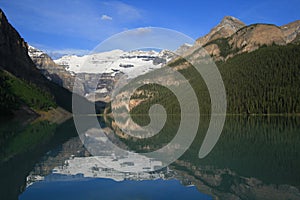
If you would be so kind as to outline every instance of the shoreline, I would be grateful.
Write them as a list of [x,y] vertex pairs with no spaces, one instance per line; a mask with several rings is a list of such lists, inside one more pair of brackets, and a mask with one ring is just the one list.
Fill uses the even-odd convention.
[[72,118],[73,114],[60,107],[56,107],[58,108],[51,108],[50,110],[46,111],[35,110],[35,112],[39,115],[32,123],[38,122],[41,121],[48,121],[51,123],[61,124],[71,118]]

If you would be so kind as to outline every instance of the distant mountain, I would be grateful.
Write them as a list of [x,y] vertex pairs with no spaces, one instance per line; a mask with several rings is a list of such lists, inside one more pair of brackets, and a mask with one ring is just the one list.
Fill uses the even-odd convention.
[[59,59],[53,61],[60,66],[62,66],[67,70],[73,73],[109,73],[113,75],[120,72],[125,74],[129,77],[134,77],[152,70],[153,69],[162,67],[165,64],[173,57],[173,53],[166,51],[157,52],[155,51],[139,51],[141,50],[127,52],[122,50],[112,50],[112,51],[96,53],[89,55],[80,56],[72,55],[68,56],[64,56]]
[[80,56],[72,55],[64,56],[54,61],[59,67],[63,68],[76,77],[76,82],[74,85],[74,91],[79,94],[91,100],[95,100],[91,98],[95,93],[96,100],[100,100],[106,102],[110,101],[110,96],[116,82],[120,77],[124,75],[129,79],[139,76],[155,69],[161,68],[163,66],[174,57],[174,53],[163,49],[161,52],[152,51],[144,51],[138,50],[129,52],[121,50],[112,50],[112,51],[96,53],[88,55]]
[[28,51],[28,53],[30,57],[40,71],[46,78],[59,85],[66,88],[71,91],[72,91],[73,88],[74,76],[68,71],[63,67],[58,65],[54,62],[50,56],[49,56],[44,52],[32,46],[29,46]]

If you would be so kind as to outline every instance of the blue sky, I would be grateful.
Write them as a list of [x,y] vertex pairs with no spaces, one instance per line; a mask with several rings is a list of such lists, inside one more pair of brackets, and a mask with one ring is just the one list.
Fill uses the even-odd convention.
[[238,18],[247,24],[262,22],[282,25],[300,19],[299,8],[300,10],[300,0],[290,0],[286,1],[278,0],[252,0],[247,1],[229,0],[216,0],[212,1],[190,0],[183,1],[175,0],[153,0],[149,1],[141,0],[108,1],[96,0],[0,0],[0,7],[5,13],[11,23],[25,39],[29,43],[48,52],[75,53],[80,54],[92,49],[102,41],[116,33],[130,29],[142,27],[159,27],[171,29],[181,32],[195,39],[209,32],[212,27],[219,23],[224,16],[230,15]]

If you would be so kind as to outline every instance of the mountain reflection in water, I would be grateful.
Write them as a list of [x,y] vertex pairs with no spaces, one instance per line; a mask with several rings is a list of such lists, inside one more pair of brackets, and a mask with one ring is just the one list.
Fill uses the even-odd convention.
[[[1,193],[6,197],[3,199],[17,199],[20,193],[20,199],[34,198],[29,195],[42,195],[46,196],[57,191],[62,197],[74,188],[84,187],[88,190],[80,190],[83,196],[89,194],[96,196],[101,194],[106,195],[112,195],[99,188],[117,188],[124,199],[134,193],[131,187],[138,188],[134,191],[143,191],[143,198],[159,198],[164,189],[166,195],[172,193],[176,194],[183,193],[187,199],[199,198],[204,199],[210,198],[231,199],[300,199],[300,133],[300,119],[296,117],[227,117],[226,123],[221,136],[217,144],[209,155],[203,159],[199,159],[197,155],[206,129],[205,125],[201,127],[195,141],[182,157],[171,165],[158,171],[138,173],[128,172],[121,172],[114,170],[111,164],[104,166],[108,162],[114,162],[125,163],[126,167],[142,165],[144,161],[134,160],[127,162],[117,159],[110,153],[97,158],[93,157],[84,147],[80,139],[76,136],[76,132],[72,119],[56,128],[53,137],[47,144],[22,154],[22,157],[17,157],[1,163]],[[114,135],[110,135],[109,138],[124,148],[131,148],[131,141],[118,138],[118,132]],[[134,149],[143,150],[143,145],[137,146],[132,145]],[[182,185],[189,186],[194,185],[194,189],[177,185],[180,181]],[[105,129],[114,132],[114,127],[108,125]],[[79,192],[75,192],[76,196],[80,199]],[[99,161],[105,161],[100,166]]]

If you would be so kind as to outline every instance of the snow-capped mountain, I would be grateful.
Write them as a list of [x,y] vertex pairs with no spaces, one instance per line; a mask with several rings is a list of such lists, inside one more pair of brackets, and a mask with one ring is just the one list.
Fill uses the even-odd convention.
[[141,50],[127,52],[122,50],[111,50],[113,51],[97,53],[83,56],[70,55],[72,56],[64,56],[60,59],[54,60],[58,65],[65,67],[65,69],[73,73],[91,73],[98,74],[109,73],[113,76],[118,72],[122,72],[128,76],[128,78],[133,78],[139,75],[146,73],[150,71],[161,67],[172,58],[174,54],[171,52],[164,50],[160,52],[152,51],[139,51]]
[[34,57],[39,58],[37,57],[41,57],[44,53],[45,54],[44,52],[30,45],[28,47],[28,52],[29,56],[33,58]]
[[[125,75],[129,79],[139,76],[155,69],[160,68],[176,55],[167,50],[162,50],[161,52],[151,51],[143,51],[139,50],[128,52],[120,50],[114,50],[106,52],[96,53],[82,56],[72,55],[67,55],[53,61],[46,53],[32,46],[29,46],[28,53],[31,58],[43,75],[47,77],[50,80],[64,87],[81,95],[85,96],[89,99],[90,94],[97,93],[96,100],[109,101],[109,97],[114,87],[115,82],[117,81],[119,77]],[[74,85],[74,79],[76,75],[76,82]]]
[[89,98],[95,94],[96,96],[96,100],[108,101],[114,87],[114,85],[119,78],[124,75],[129,79],[131,79],[156,69],[160,68],[173,58],[175,54],[167,50],[163,50],[159,52],[153,51],[145,51],[139,50],[127,52],[122,50],[117,49],[112,51],[89,54],[82,56],[72,55],[64,56],[54,61],[58,66],[62,67],[67,71],[73,75],[76,75],[76,83],[74,83],[75,90],[72,90],[86,97],[91,100],[95,100]]

